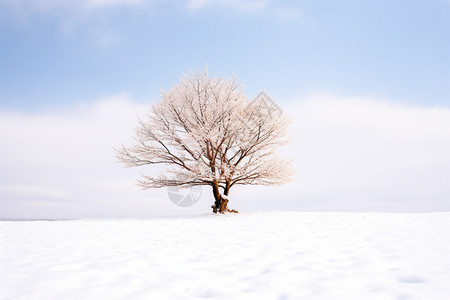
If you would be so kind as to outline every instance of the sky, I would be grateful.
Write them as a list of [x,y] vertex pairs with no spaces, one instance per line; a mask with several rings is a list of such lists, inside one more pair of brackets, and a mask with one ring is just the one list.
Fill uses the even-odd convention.
[[138,116],[147,113],[150,106],[188,70],[200,70],[207,66],[212,75],[234,76],[246,86],[246,93],[250,99],[263,90],[274,99],[292,120],[290,132],[292,143],[281,152],[294,158],[296,177],[293,183],[278,187],[244,187],[231,192],[233,208],[243,211],[268,210],[358,211],[418,212],[450,210],[450,85],[450,2],[445,0],[399,1],[285,1],[189,0],[171,1],[115,0],[0,0],[0,174],[0,218],[145,217],[149,216],[210,213],[211,191],[204,186],[200,201],[192,207],[180,208],[169,202],[166,189],[141,191],[134,183],[141,172],[152,172],[152,169],[126,169],[116,162],[112,148],[130,140]]

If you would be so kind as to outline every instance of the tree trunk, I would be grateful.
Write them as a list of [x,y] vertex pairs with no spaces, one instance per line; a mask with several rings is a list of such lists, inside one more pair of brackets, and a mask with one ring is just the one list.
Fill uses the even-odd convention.
[[227,195],[228,197],[230,187],[230,183],[228,180],[224,189],[224,193],[225,197],[224,197],[220,194],[218,182],[214,182],[212,186],[213,188],[213,193],[215,201],[214,203],[215,204],[210,207],[212,208],[214,213],[218,213],[217,212],[221,213],[230,212],[237,213],[239,212],[233,209],[231,211],[228,207],[228,203],[229,201]]
[[224,195],[228,197],[230,188],[231,186],[231,184],[229,180],[226,180],[226,185],[224,189]]
[[219,210],[221,206],[221,202],[222,198],[220,194],[218,182],[214,181],[213,185],[212,186],[213,190],[213,194],[215,201],[214,205],[210,206],[213,208],[213,212],[215,213]]

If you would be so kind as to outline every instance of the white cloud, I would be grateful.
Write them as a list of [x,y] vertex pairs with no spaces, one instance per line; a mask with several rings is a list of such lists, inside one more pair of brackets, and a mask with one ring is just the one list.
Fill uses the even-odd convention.
[[51,14],[67,12],[67,9],[76,10],[92,10],[111,7],[118,6],[124,6],[135,5],[143,1],[140,0],[36,0],[32,1],[28,0],[0,0],[0,4],[3,4],[14,9],[15,11],[26,14],[39,13],[53,13]]
[[55,199],[56,200],[63,200],[68,198],[69,194],[67,190],[57,188],[41,186],[23,185],[16,185],[12,184],[10,185],[0,185],[0,194],[6,197],[10,196],[15,198],[26,199],[33,198],[49,200]]
[[289,7],[285,6],[278,1],[268,0],[187,0],[187,8],[194,11],[206,9],[213,7],[219,7],[225,9],[230,9],[236,11],[247,13],[268,13],[273,16],[288,20],[297,19],[301,15],[299,9],[291,6]]
[[359,98],[340,99],[325,96],[310,98],[304,101],[292,103],[286,110],[293,118],[293,142],[286,152],[294,157],[297,172],[296,181],[289,186],[273,189],[272,197],[282,198],[287,208],[295,206],[300,209],[323,210],[356,210],[411,211],[450,210],[450,154],[450,110],[442,108],[429,108],[395,105],[378,100]]
[[268,8],[270,1],[264,0],[243,0],[245,1],[237,0],[188,0],[188,7],[191,9],[200,9],[205,8],[212,5],[219,5],[225,7],[231,7],[238,10],[245,11],[251,11],[253,12],[262,10]]
[[121,32],[120,28],[114,27],[114,18],[119,10],[140,8],[145,4],[151,7],[155,1],[144,2],[143,0],[37,0],[33,1],[27,0],[0,0],[0,11],[4,12],[5,18],[1,21],[15,25],[35,27],[34,22],[37,20],[32,17],[36,16],[54,19],[62,33],[69,36],[77,32],[83,32],[82,36],[89,40],[86,43],[90,49],[93,46],[103,48],[122,43],[127,39]]
[[[157,7],[152,4],[160,4],[159,0],[146,1],[142,0],[37,0],[33,1],[27,0],[0,0],[0,7],[10,8],[16,14],[23,17],[36,14],[49,15],[53,15],[59,17],[66,23],[68,18],[70,23],[84,21],[90,15],[96,12],[100,12],[107,9],[112,8],[140,7],[142,9],[148,9],[149,5],[154,9]],[[271,0],[184,0],[183,5],[189,10],[198,10],[205,9],[216,6],[237,11],[254,13],[267,11],[285,18],[293,18],[298,16],[298,10],[291,7],[287,8],[281,4]]]
[[[401,106],[363,98],[340,99],[329,97],[314,97],[293,101],[283,108],[293,117],[292,132],[293,142],[282,151],[295,158],[296,180],[293,184],[279,187],[248,187],[231,190],[232,208],[244,210],[285,209],[314,210],[425,211],[450,209],[450,155],[450,110],[441,108],[428,108]],[[202,199],[196,206],[186,209],[176,207],[167,199],[166,190],[141,191],[134,183],[141,172],[147,172],[152,169],[125,169],[115,161],[113,147],[130,140],[137,116],[147,112],[150,106],[135,103],[125,94],[99,100],[91,105],[81,105],[54,112],[35,114],[0,112],[0,137],[2,144],[0,151],[0,217],[39,217],[144,216],[162,214],[185,214],[208,213],[211,200],[210,190],[204,186]]]
[[[83,11],[91,11],[109,8],[112,7],[119,7],[134,6],[151,2],[156,2],[156,0],[151,1],[137,0],[37,0],[33,1],[27,0],[0,0],[0,4],[13,8],[16,12],[20,12],[26,14],[38,13],[45,14],[64,14],[68,12],[67,10]],[[194,10],[208,7],[214,5],[219,5],[223,7],[229,7],[237,10],[246,11],[260,11],[269,7],[272,1],[266,0],[190,0],[185,1],[187,7]]]
[[81,105],[61,111],[38,114],[28,114],[5,112],[0,112],[0,138],[4,141],[0,150],[0,208],[0,217],[38,217],[42,218],[55,217],[106,216],[139,216],[158,214],[173,206],[165,197],[165,191],[145,192],[135,186],[135,181],[141,170],[124,169],[116,161],[112,147],[119,145],[130,138],[137,119],[137,115],[147,112],[148,105],[133,103],[126,94],[99,100],[94,105]]

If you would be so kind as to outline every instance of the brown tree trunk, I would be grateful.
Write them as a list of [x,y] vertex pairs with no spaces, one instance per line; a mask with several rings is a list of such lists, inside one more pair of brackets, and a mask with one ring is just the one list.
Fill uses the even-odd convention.
[[227,196],[229,195],[229,191],[231,186],[231,184],[229,180],[226,180],[226,185],[224,191],[224,195]]
[[[222,197],[219,190],[219,186],[218,182],[214,182],[212,186],[213,188],[213,193],[215,201],[214,203],[215,204],[210,207],[212,208],[214,213],[218,213],[217,212],[221,213],[230,212],[237,213],[239,212],[233,209],[231,211],[228,207],[228,204],[229,200]],[[230,188],[230,182],[228,181],[227,180],[226,185],[224,191],[224,196],[228,196]]]
[[217,213],[221,206],[221,196],[220,194],[218,182],[214,181],[214,182],[212,186],[213,190],[213,195],[215,200],[214,205],[211,206],[213,210],[214,213]]

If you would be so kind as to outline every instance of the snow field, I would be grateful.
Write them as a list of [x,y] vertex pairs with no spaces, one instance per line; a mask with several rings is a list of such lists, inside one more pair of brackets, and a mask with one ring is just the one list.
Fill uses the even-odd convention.
[[266,299],[434,299],[450,299],[450,213],[395,214],[385,213],[334,213],[269,212],[187,217],[154,218],[145,220],[127,219],[52,221],[0,221],[0,299]]

